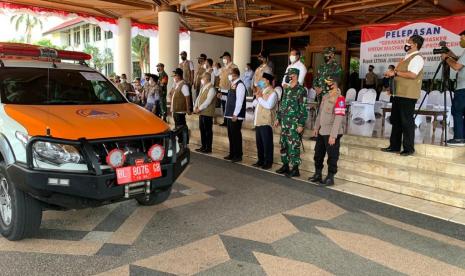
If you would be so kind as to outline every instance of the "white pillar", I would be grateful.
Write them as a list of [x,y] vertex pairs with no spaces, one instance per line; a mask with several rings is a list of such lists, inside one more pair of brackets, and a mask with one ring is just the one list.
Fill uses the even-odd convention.
[[84,30],[83,25],[80,25],[79,28],[80,39],[79,50],[83,50],[85,48],[84,37]]
[[247,64],[250,62],[251,56],[252,33],[252,29],[248,23],[236,22],[234,26],[234,48],[233,61],[239,68],[241,75],[243,74]]
[[94,45],[95,40],[94,39],[94,34],[95,26],[93,24],[89,24],[89,44]]
[[126,74],[128,78],[128,80],[132,80],[132,59],[131,38],[131,20],[128,18],[119,18],[117,22],[118,24],[118,30],[116,34],[116,43],[114,59],[115,59],[115,72],[117,75]]
[[[166,5],[162,5],[159,9],[158,16],[158,25],[159,29],[158,34],[158,50],[159,54],[158,57],[159,61],[165,65],[165,70],[171,77],[171,72],[178,67],[179,63],[179,16],[175,9],[175,7]],[[172,79],[170,76],[169,80],[168,87],[171,87]]]

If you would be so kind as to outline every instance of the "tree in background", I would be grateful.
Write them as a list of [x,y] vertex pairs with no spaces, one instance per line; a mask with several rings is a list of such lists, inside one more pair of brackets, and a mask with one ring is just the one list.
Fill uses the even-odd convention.
[[94,67],[96,69],[101,72],[104,70],[106,64],[114,62],[113,61],[113,55],[110,49],[106,48],[105,48],[102,53],[98,47],[92,46],[87,44],[84,49],[83,51],[88,54],[89,54],[93,57],[92,58],[90,62],[90,66]]
[[64,47],[55,45],[52,43],[50,39],[43,38],[40,40],[35,42],[34,44],[37,45],[49,48],[60,49],[60,50],[64,49]]
[[138,35],[132,39],[132,50],[133,54],[139,61],[140,71],[143,72],[148,72],[149,70],[149,66],[150,54],[149,55],[150,49],[150,41],[148,37],[140,36],[142,35]]
[[11,24],[15,24],[15,30],[18,32],[22,31],[19,29],[25,28],[25,42],[27,43],[31,43],[32,33],[33,29],[38,26],[42,29],[43,25],[42,21],[37,17],[27,14],[23,14],[19,15],[15,15],[10,18],[10,22]]

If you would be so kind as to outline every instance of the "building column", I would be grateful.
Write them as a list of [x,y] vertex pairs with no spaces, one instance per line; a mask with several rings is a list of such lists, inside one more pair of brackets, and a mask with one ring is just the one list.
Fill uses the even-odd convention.
[[132,65],[131,32],[131,18],[119,18],[117,22],[118,28],[115,41],[116,43],[114,59],[115,71],[116,75],[126,74],[130,82],[132,79]]
[[234,47],[233,62],[238,66],[242,75],[246,67],[247,63],[250,63],[251,57],[252,32],[252,29],[249,23],[243,22],[236,22],[234,25]]
[[89,24],[89,44],[94,45],[95,40],[94,39],[94,35],[95,25],[91,24]]
[[[174,6],[162,5],[158,11],[158,28],[159,26],[158,34],[158,57],[159,61],[165,65],[165,70],[171,77],[171,72],[177,68],[179,64],[179,16]],[[169,78],[168,87],[171,87],[172,79],[173,78]]]
[[79,27],[80,33],[79,31],[80,36],[80,40],[79,49],[82,50],[85,48],[84,37],[84,30],[83,25],[80,25]]

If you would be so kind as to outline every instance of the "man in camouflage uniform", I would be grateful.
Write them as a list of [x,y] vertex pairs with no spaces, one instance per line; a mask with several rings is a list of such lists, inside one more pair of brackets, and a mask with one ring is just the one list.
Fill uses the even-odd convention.
[[[300,176],[299,169],[299,165],[301,164],[300,153],[301,140],[305,124],[308,116],[307,105],[307,93],[304,87],[298,83],[299,70],[295,68],[290,68],[287,74],[290,76],[290,85],[285,88],[277,115],[277,121],[275,122],[275,126],[281,125],[281,135],[280,139],[281,149],[281,158],[283,165],[279,170],[275,171],[280,174],[284,174],[288,177],[293,177]],[[291,165],[293,169],[289,169]]]
[[325,82],[326,79],[341,79],[342,75],[342,67],[338,63],[335,58],[335,54],[336,50],[335,47],[328,47],[324,49],[324,55],[325,63],[321,64],[318,68],[316,75],[314,79],[313,86],[315,88],[317,95],[317,99],[318,103],[322,103],[321,102],[322,97],[328,93],[329,89]]
[[160,63],[157,66],[157,70],[159,78],[159,86],[161,87],[160,104],[160,110],[161,116],[166,123],[167,119],[167,94],[168,76],[164,69],[164,64]]

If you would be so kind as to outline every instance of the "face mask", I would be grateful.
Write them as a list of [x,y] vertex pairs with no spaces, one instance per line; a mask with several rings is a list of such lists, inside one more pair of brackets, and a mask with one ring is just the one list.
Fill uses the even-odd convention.
[[465,40],[462,40],[461,38],[460,42],[460,46],[461,48],[465,48]]
[[161,72],[162,71],[161,68],[157,68],[157,72]]
[[201,84],[204,85],[205,85],[205,80],[203,79],[201,79]]
[[186,56],[181,56],[181,58],[184,62],[187,58]]
[[205,69],[207,69],[207,64],[204,64],[203,67]]
[[229,81],[233,81],[233,76],[232,75],[228,75],[228,79]]
[[222,61],[224,62],[222,63],[226,65],[228,62],[228,60],[224,58]]
[[122,79],[122,83],[126,83],[128,81],[126,79]]
[[291,63],[292,63],[296,62],[297,58],[295,55],[291,55],[289,59]]
[[412,48],[412,46],[411,45],[407,43],[407,44],[404,45],[404,51],[407,52],[411,50]]
[[266,86],[265,81],[261,80],[257,83],[257,85],[260,89],[264,89]]

